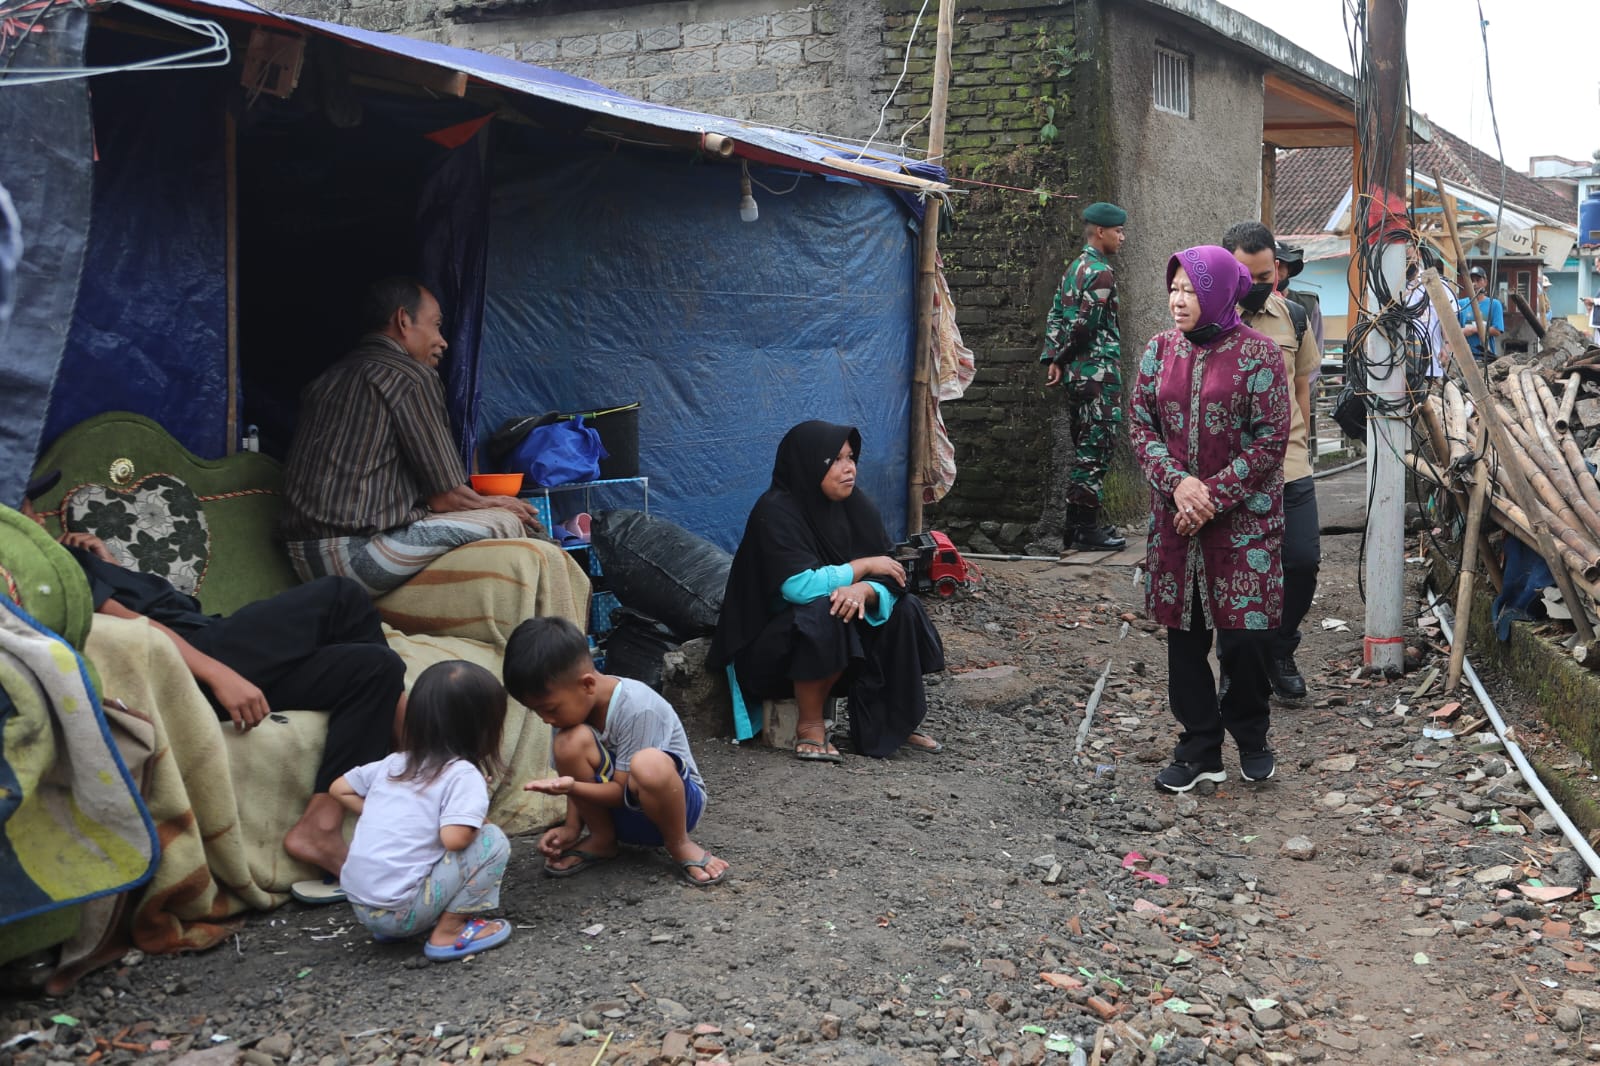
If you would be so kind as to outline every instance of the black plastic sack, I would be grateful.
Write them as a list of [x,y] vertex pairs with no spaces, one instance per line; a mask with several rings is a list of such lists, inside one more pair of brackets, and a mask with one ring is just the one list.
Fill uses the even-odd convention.
[[613,628],[606,641],[606,672],[612,675],[636,679],[659,691],[663,685],[665,655],[681,646],[672,630],[661,622],[628,607],[619,607],[612,611]]
[[611,510],[594,517],[591,542],[598,555],[605,582],[622,605],[661,621],[684,640],[713,631],[717,623],[732,557],[722,549],[672,523],[634,510]]

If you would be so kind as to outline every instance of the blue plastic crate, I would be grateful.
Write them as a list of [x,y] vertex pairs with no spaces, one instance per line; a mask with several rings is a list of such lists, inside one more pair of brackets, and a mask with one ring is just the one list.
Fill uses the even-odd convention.
[[548,534],[554,526],[551,503],[548,496],[532,496],[527,498],[528,502],[532,505],[542,526]]
[[612,630],[611,612],[622,605],[613,592],[601,590],[593,593],[591,597],[590,620],[589,626],[591,633],[602,636],[607,634]]

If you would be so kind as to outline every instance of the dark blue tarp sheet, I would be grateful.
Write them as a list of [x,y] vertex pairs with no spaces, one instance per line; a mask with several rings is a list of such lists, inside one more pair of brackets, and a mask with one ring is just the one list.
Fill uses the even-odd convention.
[[[1,225],[0,271],[15,272],[0,288],[15,304],[10,323],[0,313],[0,504],[17,507],[40,446],[47,408],[78,289],[88,228],[92,157],[87,86],[82,82],[58,82],[0,88],[0,182],[14,202],[15,215]],[[33,67],[71,67],[81,64],[88,26],[86,11],[66,9],[41,23],[45,32],[29,34],[12,58],[18,70]]]
[[227,390],[225,236],[222,92],[216,71],[108,75],[92,82],[97,151],[88,246],[68,341],[51,400],[42,446],[87,417],[109,410],[131,410],[156,420],[187,448],[203,458],[221,457],[226,447]]
[[[738,542],[750,507],[768,483],[776,445],[787,428],[810,417],[857,425],[865,441],[859,485],[877,502],[893,537],[904,534],[910,373],[913,359],[914,235],[898,200],[884,189],[805,176],[783,197],[756,188],[760,220],[740,222],[738,168],[694,163],[678,155],[539,152],[521,159],[509,149],[500,154],[490,212],[487,298],[480,359],[477,434],[481,441],[505,418],[550,410],[577,411],[640,400],[640,472],[650,477],[650,510],[730,550]],[[794,175],[754,170],[756,177],[781,192],[795,182]]]

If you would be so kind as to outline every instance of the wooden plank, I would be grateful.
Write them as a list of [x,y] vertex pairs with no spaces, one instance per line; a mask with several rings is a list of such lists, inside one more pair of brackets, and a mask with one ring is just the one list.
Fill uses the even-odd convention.
[[355,48],[346,48],[342,55],[351,72],[409,84],[428,89],[441,94],[459,98],[465,96],[468,80],[466,73],[385,53]]

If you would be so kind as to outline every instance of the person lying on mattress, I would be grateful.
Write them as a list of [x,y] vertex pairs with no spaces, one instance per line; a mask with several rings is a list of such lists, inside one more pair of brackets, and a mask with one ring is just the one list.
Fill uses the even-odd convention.
[[[320,868],[336,879],[348,853],[342,830],[345,809],[329,792],[332,782],[351,769],[386,757],[404,714],[404,664],[385,640],[377,610],[360,584],[341,577],[322,578],[248,605],[226,617],[204,614],[199,603],[160,577],[125,568],[98,536],[70,531],[59,539],[83,569],[98,613],[126,619],[143,618],[170,639],[222,720],[242,734],[257,728],[273,709],[327,711],[329,718],[327,737],[312,796],[301,817],[284,837],[284,849],[295,858]],[[32,502],[58,482],[59,471],[50,471],[29,482],[20,512],[44,525]]]
[[[480,540],[523,538],[543,531],[529,502],[513,497],[479,495],[470,485],[450,423],[442,380],[436,371],[448,346],[442,334],[443,314],[435,295],[412,278],[388,278],[370,286],[360,311],[367,331],[354,349],[303,389],[294,437],[285,470],[285,513],[281,528],[291,562],[302,581],[333,574],[355,578],[374,597],[389,592],[453,548]],[[560,555],[556,545],[530,540],[530,550]]]

